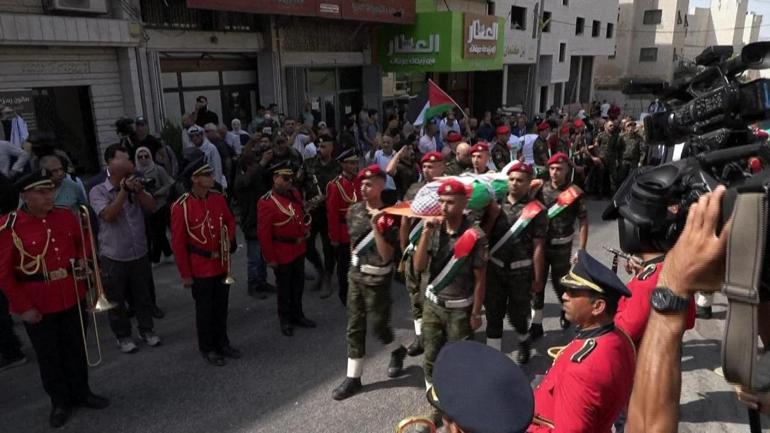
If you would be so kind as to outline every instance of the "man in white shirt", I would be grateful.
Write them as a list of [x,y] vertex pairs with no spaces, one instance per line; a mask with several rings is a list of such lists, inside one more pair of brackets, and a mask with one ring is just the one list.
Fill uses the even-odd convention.
[[[29,160],[29,155],[26,151],[10,142],[11,141],[0,140],[0,173],[10,179],[23,172],[26,165]],[[12,158],[16,158],[15,164],[11,165]]]
[[421,154],[428,154],[426,153],[437,151],[437,144],[436,140],[437,128],[435,122],[429,122],[425,127],[425,133],[420,139],[418,145],[419,150]]
[[605,99],[600,106],[601,113],[601,117],[604,119],[608,119],[609,117],[609,111],[611,107],[611,103],[610,105]]
[[[389,135],[383,135],[379,137],[379,149],[374,152],[374,156],[369,162],[373,164],[377,164],[386,174],[388,165],[395,155],[393,148],[393,137]],[[387,175],[385,188],[388,189],[395,190],[396,188],[394,180],[390,175]]]
[[201,151],[204,155],[206,163],[212,167],[213,171],[213,176],[216,182],[220,183],[223,188],[227,188],[227,181],[224,175],[222,165],[222,160],[219,153],[216,148],[204,135],[204,130],[200,126],[194,125],[188,129],[188,135],[192,144]]
[[454,112],[450,111],[445,118],[441,121],[439,126],[440,136],[440,141],[442,145],[446,142],[446,138],[448,133],[453,131],[458,133],[462,132],[459,124],[456,120]]
[[534,165],[534,144],[539,136],[538,134],[530,133],[521,137],[522,141],[522,153],[524,160],[527,164]]

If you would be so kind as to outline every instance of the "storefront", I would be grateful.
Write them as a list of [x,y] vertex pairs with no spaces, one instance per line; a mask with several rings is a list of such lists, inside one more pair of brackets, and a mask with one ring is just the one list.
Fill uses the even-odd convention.
[[487,15],[447,11],[418,13],[415,26],[391,26],[380,29],[376,36],[377,40],[376,62],[382,66],[384,74],[383,87],[388,107],[399,105],[417,95],[426,79],[431,78],[452,96],[462,107],[471,107],[475,113],[487,108],[495,108],[500,105],[500,96],[486,92],[485,83],[501,73],[504,47],[504,18]]

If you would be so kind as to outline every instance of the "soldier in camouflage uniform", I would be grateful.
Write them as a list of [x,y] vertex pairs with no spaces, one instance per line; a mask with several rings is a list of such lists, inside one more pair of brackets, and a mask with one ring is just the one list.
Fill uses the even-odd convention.
[[445,159],[445,169],[444,174],[448,176],[455,176],[467,172],[472,171],[472,164],[470,160],[470,152],[471,146],[465,142],[461,142],[455,147],[455,152]]
[[[450,150],[449,155],[447,155],[444,161],[447,172],[446,175],[459,175],[463,171],[457,158],[457,148],[462,142],[462,137],[459,133],[452,131],[448,133],[446,138],[447,144]],[[448,171],[451,170],[451,173]]]
[[625,128],[625,132],[620,138],[619,148],[622,149],[622,158],[617,175],[616,184],[620,186],[634,168],[638,167],[642,164],[645,155],[642,152],[642,145],[643,139],[636,128],[636,123],[633,121],[627,121]]
[[[305,200],[305,212],[312,217],[311,232],[307,242],[306,258],[314,266],[319,277],[312,290],[319,290],[323,286],[321,297],[325,298],[331,296],[331,276],[334,272],[335,262],[335,251],[330,242],[325,202],[327,185],[338,176],[341,171],[341,165],[332,158],[334,147],[334,139],[328,135],[320,135],[317,140],[317,156],[306,160],[299,174],[299,180]],[[323,263],[315,245],[316,236],[320,234],[323,252]]]
[[[438,192],[441,203],[442,218],[427,219],[413,259],[416,272],[429,271],[429,283],[424,294],[426,298],[423,313],[423,342],[425,350],[424,369],[427,387],[431,382],[434,363],[439,352],[446,342],[467,339],[481,326],[481,311],[484,299],[487,261],[489,255],[487,238],[482,230],[463,214],[468,202],[464,186],[460,181],[451,178],[442,181]],[[457,244],[463,245],[464,252],[454,250]]]
[[543,121],[537,126],[538,136],[533,145],[534,162],[536,173],[537,178],[548,179],[548,170],[546,166],[550,154],[548,142],[548,137],[551,129],[550,125],[547,121]]
[[[410,240],[410,233],[421,229],[415,227],[423,221],[416,218],[402,217],[400,229],[400,244],[403,255],[401,264],[405,275],[405,285],[409,294],[411,309],[416,337],[412,344],[406,349],[409,356],[416,356],[423,353],[423,348],[421,332],[424,296],[424,291],[428,283],[429,276],[427,272],[417,273],[414,269],[413,256],[416,246],[416,240],[413,244]],[[422,180],[411,185],[404,197],[404,201],[410,201],[414,199],[419,189],[436,178],[444,175],[444,161],[441,152],[431,152],[424,155],[421,160],[422,168]]]
[[491,155],[492,161],[498,171],[502,170],[506,165],[512,161],[511,153],[508,145],[508,141],[510,137],[510,127],[503,125],[496,129],[496,142],[491,150]]
[[[597,178],[597,182],[600,182],[596,191],[597,193],[612,196],[616,188],[615,181],[617,173],[617,161],[618,157],[617,148],[617,137],[614,130],[614,121],[608,120],[604,126],[604,130],[598,134],[595,139],[594,146],[598,147],[598,155],[601,161],[602,165],[598,170],[600,174]],[[609,191],[606,190],[609,186]]]
[[407,349],[396,342],[390,322],[391,306],[390,286],[393,273],[393,257],[398,244],[398,226],[396,218],[385,214],[380,210],[385,207],[381,195],[385,188],[386,175],[377,164],[362,169],[358,176],[361,183],[361,193],[364,201],[351,205],[348,211],[347,220],[351,241],[351,265],[348,276],[349,284],[347,304],[348,318],[347,330],[348,366],[346,379],[334,390],[332,395],[335,400],[344,400],[362,389],[361,378],[365,353],[365,340],[368,320],[372,325],[373,332],[380,341],[391,349],[391,359],[388,371],[389,377],[396,377],[401,373]]
[[[546,250],[546,273],[550,267],[552,285],[561,303],[564,290],[560,279],[569,271],[575,227],[575,222],[579,221],[579,249],[586,249],[588,237],[588,224],[587,213],[582,190],[576,186],[569,183],[568,177],[569,169],[569,160],[566,154],[557,153],[548,162],[550,181],[542,186],[540,200],[548,209],[549,223]],[[532,339],[536,339],[543,334],[542,323],[542,311],[544,304],[544,292],[536,293],[533,301],[532,322],[530,328],[530,335]],[[561,310],[560,324],[563,329],[568,328],[570,324]]]
[[490,232],[489,238],[490,252],[490,263],[487,269],[487,284],[485,304],[487,323],[486,329],[487,345],[501,351],[503,330],[503,320],[507,312],[511,324],[519,335],[519,349],[516,361],[522,364],[527,363],[530,357],[530,341],[527,337],[527,329],[532,293],[542,292],[545,284],[545,240],[548,228],[547,213],[543,204],[536,200],[529,198],[530,184],[533,174],[532,165],[517,161],[508,169],[509,193],[503,202],[498,216]]
[[471,155],[473,168],[472,173],[477,174],[494,173],[493,169],[489,168],[490,153],[489,152],[489,144],[485,142],[481,141],[471,147]]

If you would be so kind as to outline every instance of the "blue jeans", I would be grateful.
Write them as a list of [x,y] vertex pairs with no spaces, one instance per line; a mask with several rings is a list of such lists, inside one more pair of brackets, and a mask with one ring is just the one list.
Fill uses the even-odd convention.
[[261,248],[258,239],[246,239],[247,249],[247,263],[248,287],[250,290],[257,289],[262,289],[267,283],[266,279],[267,275],[266,265],[261,252]]

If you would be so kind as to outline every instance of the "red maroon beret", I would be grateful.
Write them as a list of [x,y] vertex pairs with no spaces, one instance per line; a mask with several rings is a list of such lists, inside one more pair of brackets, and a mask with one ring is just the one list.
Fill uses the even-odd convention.
[[568,155],[563,152],[559,152],[555,154],[547,161],[547,165],[550,166],[551,164],[562,163],[568,163],[569,159]]
[[549,130],[551,127],[549,123],[544,121],[545,122],[541,122],[537,127],[537,130],[540,131],[545,130]]
[[504,125],[500,126],[496,129],[496,134],[499,135],[506,134],[510,133],[510,129],[508,126]]
[[487,143],[482,141],[477,143],[473,146],[471,148],[471,155],[475,153],[482,152],[489,152],[490,148],[489,144]]
[[462,136],[458,133],[454,131],[447,133],[447,141],[452,143],[462,141]]
[[466,190],[464,184],[458,180],[453,178],[449,178],[440,183],[438,191],[438,195],[466,195]]
[[585,124],[583,120],[581,119],[576,119],[574,122],[574,127],[578,128],[581,127],[585,127]]
[[421,163],[430,162],[443,162],[444,160],[443,155],[439,152],[433,151],[435,152],[429,152],[424,155],[421,160]]
[[508,170],[506,174],[510,174],[512,172],[521,172],[526,173],[532,175],[533,173],[533,169],[532,165],[526,163],[521,161],[515,161]]
[[361,170],[358,174],[358,179],[361,180],[369,179],[374,177],[378,177],[385,178],[386,176],[385,174],[379,166],[380,165],[373,164]]

